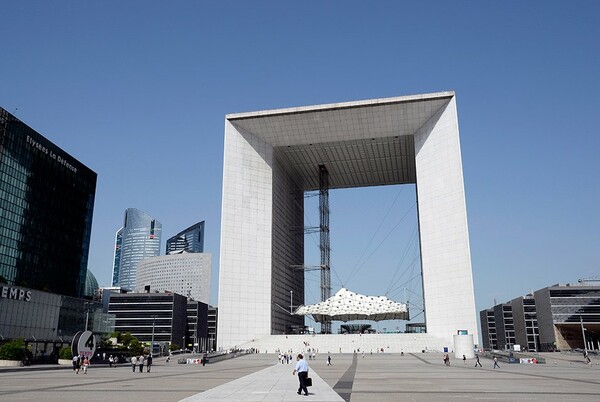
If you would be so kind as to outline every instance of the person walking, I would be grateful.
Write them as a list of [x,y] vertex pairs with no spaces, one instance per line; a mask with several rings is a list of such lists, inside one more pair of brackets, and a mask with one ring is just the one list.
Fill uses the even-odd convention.
[[297,372],[299,380],[299,387],[297,393],[299,396],[304,390],[304,395],[307,396],[308,392],[306,385],[306,379],[308,376],[309,367],[307,362],[304,359],[302,354],[297,354],[297,362],[292,374],[295,375]]
[[476,355],[476,359],[475,366],[473,367],[478,367],[476,366],[482,367],[481,362],[480,364],[480,359],[478,355]]
[[493,369],[500,368],[500,366],[498,364],[498,360],[497,356],[494,356],[493,360],[494,364]]
[[331,366],[331,357],[332,356],[328,355],[327,360],[327,366]]
[[83,360],[83,356],[78,356],[77,359],[77,368],[76,373],[78,374],[82,366]]
[[87,370],[89,365],[90,365],[90,361],[89,361],[88,357],[84,357],[83,362],[83,373],[86,374],[87,374]]
[[136,368],[137,362],[137,358],[138,357],[135,356],[131,357],[131,359],[132,369],[134,373]]
[[144,361],[144,356],[142,355],[141,354],[138,358],[139,371],[142,373],[143,373]]
[[73,369],[74,373],[76,370],[78,374],[77,368],[78,364],[78,357],[76,354],[74,357],[73,355],[72,362]]
[[152,354],[149,354],[147,358],[147,372],[150,372],[151,370],[152,363],[153,359]]
[[463,354],[463,364],[466,365],[466,355]]

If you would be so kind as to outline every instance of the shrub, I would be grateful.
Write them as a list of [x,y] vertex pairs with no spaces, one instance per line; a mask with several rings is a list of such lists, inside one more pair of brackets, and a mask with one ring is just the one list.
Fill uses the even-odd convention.
[[5,344],[0,347],[0,359],[5,360],[19,360],[17,361],[23,360],[25,355],[24,344],[22,339],[17,339],[19,340],[14,340],[9,342]]
[[70,346],[64,346],[66,347],[62,347],[59,352],[59,358],[62,359],[68,359],[68,360],[72,359],[73,355],[72,356],[72,351]]

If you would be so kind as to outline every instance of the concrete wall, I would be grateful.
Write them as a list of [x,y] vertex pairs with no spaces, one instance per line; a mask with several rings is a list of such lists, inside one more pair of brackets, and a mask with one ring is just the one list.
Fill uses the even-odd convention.
[[427,332],[452,341],[452,337],[459,330],[466,330],[478,338],[468,230],[455,97],[450,102],[428,121],[415,135],[418,210],[420,235],[423,284]]

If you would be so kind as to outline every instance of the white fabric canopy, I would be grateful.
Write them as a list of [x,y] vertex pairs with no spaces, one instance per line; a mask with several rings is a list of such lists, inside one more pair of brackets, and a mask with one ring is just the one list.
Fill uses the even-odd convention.
[[405,320],[409,320],[409,312],[406,304],[399,303],[392,301],[384,296],[367,296],[352,292],[342,287],[335,295],[325,301],[315,304],[301,306],[293,313],[297,315],[312,315],[316,322],[331,321],[331,320],[338,321],[371,320],[376,321],[400,319]]

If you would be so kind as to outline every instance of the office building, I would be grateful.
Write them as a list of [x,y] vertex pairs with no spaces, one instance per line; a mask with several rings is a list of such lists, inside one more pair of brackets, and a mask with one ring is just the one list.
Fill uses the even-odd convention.
[[211,265],[212,257],[210,253],[189,253],[181,251],[176,254],[148,258],[139,262],[137,267],[136,292],[142,292],[149,288],[152,291],[167,291],[174,292],[207,304],[210,302],[210,289]]
[[5,110],[0,107],[0,217],[0,280],[11,286],[26,287],[79,298],[84,295],[97,174]]
[[484,349],[489,350],[498,350],[498,344],[496,334],[495,317],[493,309],[488,309],[480,311],[480,317],[482,332],[481,330],[482,338],[482,345]]
[[115,261],[119,260],[118,270],[119,274],[118,284],[113,284],[113,286],[119,286],[131,290],[135,289],[136,283],[136,275],[138,263],[142,260],[160,255],[160,246],[162,230],[162,224],[151,216],[144,212],[134,208],[129,208],[125,211],[124,222],[120,239],[121,245],[118,251],[120,254],[117,259],[117,245],[119,240],[119,233],[117,232],[115,244]]
[[99,335],[112,332],[110,315],[103,314],[101,304],[88,301],[82,298],[77,298],[21,287],[5,284],[0,284],[0,333],[2,342],[17,339],[23,339],[27,348],[32,354],[34,362],[56,362],[61,347],[70,345],[74,335],[79,331],[86,329],[90,330]]
[[217,333],[218,311],[218,307],[212,306],[209,305],[208,310],[208,351],[212,351],[216,350],[217,346]]
[[190,253],[204,253],[204,232],[205,222],[203,221],[191,226],[183,231],[168,239],[166,243],[166,253],[169,254],[176,252],[183,251]]
[[207,316],[208,306],[203,303],[189,300],[184,296],[170,292],[163,293],[128,293],[124,294],[110,293],[109,313],[115,316],[114,330],[123,333],[129,332],[141,342],[150,344],[154,338],[154,349],[163,352],[167,351],[170,344],[175,344],[180,348],[192,346],[194,342],[203,345],[207,343]]
[[193,351],[200,352],[207,351],[209,346],[208,329],[208,323],[207,319],[209,306],[207,304],[192,300],[188,300],[187,307],[186,344],[184,344],[185,348]]
[[517,345],[521,350],[545,352],[559,350],[570,350],[578,348],[592,350],[600,350],[600,287],[583,282],[578,284],[554,285],[536,291],[532,294],[516,298],[506,303],[502,303],[480,312],[483,347],[487,349],[510,349]]
[[115,247],[113,264],[112,281],[112,286],[118,286],[119,280],[120,265],[121,257],[121,250],[122,242],[123,228],[120,228],[115,235]]

